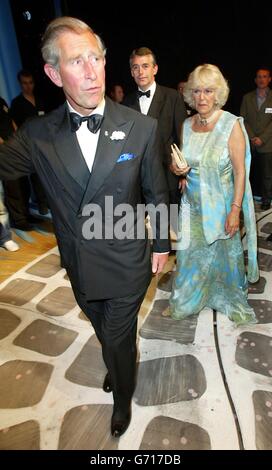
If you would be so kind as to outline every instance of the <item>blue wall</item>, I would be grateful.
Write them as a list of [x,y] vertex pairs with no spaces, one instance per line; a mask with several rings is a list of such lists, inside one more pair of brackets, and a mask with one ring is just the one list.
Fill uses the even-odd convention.
[[22,67],[21,61],[15,30],[14,28],[12,14],[8,0],[0,0],[0,95],[10,104],[11,99],[20,93],[20,87],[17,78],[17,73]]

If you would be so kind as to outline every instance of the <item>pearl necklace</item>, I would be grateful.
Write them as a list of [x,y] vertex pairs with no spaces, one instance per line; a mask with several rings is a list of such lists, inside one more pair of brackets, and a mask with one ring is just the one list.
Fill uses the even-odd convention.
[[198,117],[199,124],[204,127],[206,126],[216,118],[218,113],[218,110],[215,110],[209,118],[201,118],[200,114],[197,115]]

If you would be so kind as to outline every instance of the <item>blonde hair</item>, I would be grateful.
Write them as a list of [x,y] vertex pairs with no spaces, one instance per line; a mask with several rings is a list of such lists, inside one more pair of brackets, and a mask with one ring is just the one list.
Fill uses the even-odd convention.
[[229,87],[227,81],[222,74],[218,67],[214,65],[210,64],[204,64],[197,67],[193,70],[189,76],[187,83],[185,85],[183,94],[184,100],[188,103],[191,108],[195,109],[195,103],[193,95],[193,90],[199,87],[211,87],[215,89],[215,98],[216,104],[219,108],[223,107],[226,102],[228,98],[229,92]]
[[82,34],[86,32],[89,32],[95,36],[97,40],[99,48],[104,57],[106,53],[106,50],[102,40],[86,23],[76,18],[65,16],[54,19],[54,20],[49,23],[42,38],[42,45],[41,49],[43,58],[45,62],[51,65],[56,68],[58,68],[59,61],[60,55],[60,51],[57,45],[57,41],[60,35],[67,32],[72,32],[78,34]]

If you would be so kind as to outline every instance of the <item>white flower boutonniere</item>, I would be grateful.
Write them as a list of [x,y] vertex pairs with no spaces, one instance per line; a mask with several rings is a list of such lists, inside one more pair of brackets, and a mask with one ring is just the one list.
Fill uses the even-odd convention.
[[122,131],[114,131],[110,137],[111,140],[123,140],[125,138],[126,134]]

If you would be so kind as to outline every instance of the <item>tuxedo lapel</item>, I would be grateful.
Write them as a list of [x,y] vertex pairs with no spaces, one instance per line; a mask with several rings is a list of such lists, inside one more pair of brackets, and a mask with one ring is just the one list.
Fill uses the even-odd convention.
[[[89,203],[93,198],[113,169],[120,155],[125,144],[134,121],[126,121],[120,112],[119,108],[110,100],[106,99],[106,103],[103,122],[101,128],[94,162],[91,175],[88,184],[87,188],[82,201],[80,211],[81,211],[84,205]],[[124,138],[116,139],[111,139],[112,134],[117,131],[124,133]]]
[[147,114],[148,114],[148,116],[158,119],[160,115],[160,112],[164,102],[164,98],[163,93],[159,85],[156,85],[156,88],[151,104]]
[[139,99],[137,95],[137,94],[136,90],[133,95],[133,98],[131,102],[131,106],[130,106],[131,108],[137,110],[135,111],[141,112],[139,101]]
[[68,111],[65,105],[64,108],[63,119],[59,128],[55,132],[55,136],[53,141],[57,154],[61,160],[65,168],[72,178],[81,186],[82,190],[85,190],[90,176],[90,173],[84,158],[77,140],[76,133],[71,132]]

